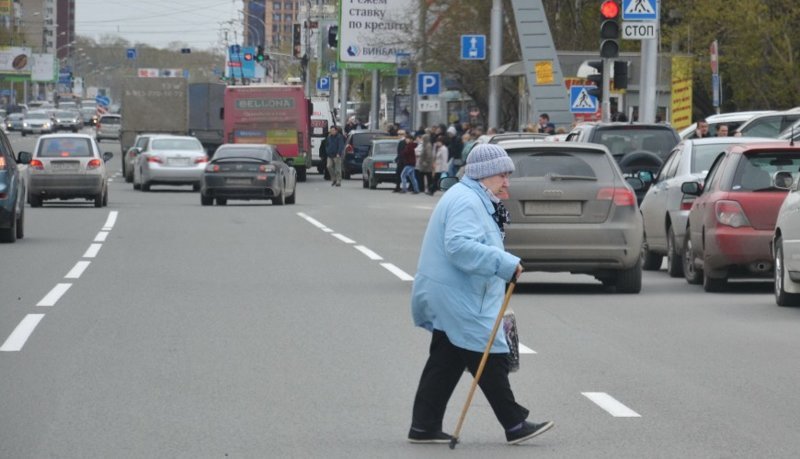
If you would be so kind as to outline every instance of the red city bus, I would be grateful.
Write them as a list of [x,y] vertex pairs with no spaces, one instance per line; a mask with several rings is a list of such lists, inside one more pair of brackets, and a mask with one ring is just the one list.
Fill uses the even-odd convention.
[[303,86],[265,85],[229,86],[225,90],[223,119],[226,143],[270,144],[276,146],[281,155],[297,170],[297,181],[306,181],[306,169],[311,166],[310,127],[310,100],[306,98]]

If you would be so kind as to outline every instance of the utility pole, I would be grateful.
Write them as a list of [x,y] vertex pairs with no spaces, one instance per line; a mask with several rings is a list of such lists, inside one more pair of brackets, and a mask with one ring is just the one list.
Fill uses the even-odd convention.
[[[491,27],[490,34],[491,38],[490,63],[490,74],[496,70],[501,65],[502,53],[502,19],[503,13],[502,0],[493,0],[493,4],[491,12]],[[500,83],[499,76],[491,76],[490,79],[488,109],[489,107],[488,120],[488,128],[498,128],[499,118]]]

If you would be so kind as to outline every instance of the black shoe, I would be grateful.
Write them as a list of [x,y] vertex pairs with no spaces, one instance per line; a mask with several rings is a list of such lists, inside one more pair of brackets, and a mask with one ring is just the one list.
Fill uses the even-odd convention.
[[418,431],[412,428],[409,432],[408,438],[410,443],[429,444],[448,444],[452,438],[452,436],[441,431],[435,432]]
[[402,191],[399,189],[395,189],[391,192],[396,193],[398,193]]
[[334,186],[336,186],[336,184],[337,183],[333,182],[331,184],[332,188]]
[[545,432],[554,426],[553,421],[548,421],[538,424],[525,421],[522,427],[513,431],[506,431],[507,442],[513,445],[521,443],[536,436]]

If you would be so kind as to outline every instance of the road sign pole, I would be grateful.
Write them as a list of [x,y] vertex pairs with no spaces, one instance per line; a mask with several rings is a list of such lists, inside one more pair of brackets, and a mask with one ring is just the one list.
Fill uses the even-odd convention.
[[606,58],[602,58],[603,66],[603,81],[602,79],[603,94],[601,104],[601,122],[610,122],[610,82],[611,60]]
[[[496,70],[501,65],[502,53],[502,17],[503,13],[502,4],[502,0],[493,0],[493,4],[491,12],[491,28],[490,33],[491,39],[490,62],[490,74]],[[500,82],[499,76],[490,76],[489,96],[488,105],[489,112],[488,117],[488,128],[498,128],[499,118]]]

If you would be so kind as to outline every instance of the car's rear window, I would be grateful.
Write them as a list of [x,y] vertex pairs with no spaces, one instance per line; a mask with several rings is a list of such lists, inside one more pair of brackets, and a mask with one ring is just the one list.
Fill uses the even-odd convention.
[[714,161],[720,153],[724,152],[731,144],[707,144],[705,145],[694,145],[692,153],[692,159],[690,167],[691,173],[708,172]]
[[669,129],[644,129],[637,127],[636,129],[621,127],[622,128],[602,129],[598,130],[592,142],[605,145],[617,159],[622,155],[635,151],[646,151],[657,154],[662,160],[666,158],[671,150],[677,143],[677,139]]
[[169,150],[203,150],[202,144],[198,141],[194,139],[154,139],[151,145],[152,149]]
[[515,170],[512,175],[513,178],[528,177],[537,177],[556,176],[595,179],[605,181],[613,179],[614,174],[612,166],[605,154],[582,151],[541,151],[521,149],[515,149],[508,153],[515,165]]
[[357,147],[368,147],[369,145],[374,139],[389,136],[385,133],[354,133],[353,136],[353,145]]
[[791,172],[796,182],[800,175],[800,152],[771,152],[766,151],[750,154],[745,154],[739,162],[731,184],[731,191],[746,191],[769,190],[772,185],[772,174],[779,171],[786,171]]
[[264,161],[271,161],[278,160],[270,149],[266,148],[256,149],[238,148],[232,147],[234,148],[219,148],[214,154],[214,161],[229,158],[249,158],[258,159]]
[[47,158],[62,157],[93,157],[91,145],[91,140],[86,138],[47,138],[41,140],[36,156]]
[[99,120],[101,124],[110,125],[116,125],[120,124],[120,118],[118,117],[103,117]]
[[390,143],[382,142],[380,143],[376,143],[374,147],[373,155],[397,155],[397,143]]
[[29,119],[46,119],[51,118],[49,117],[51,116],[46,113],[28,113],[28,114],[24,116]]

